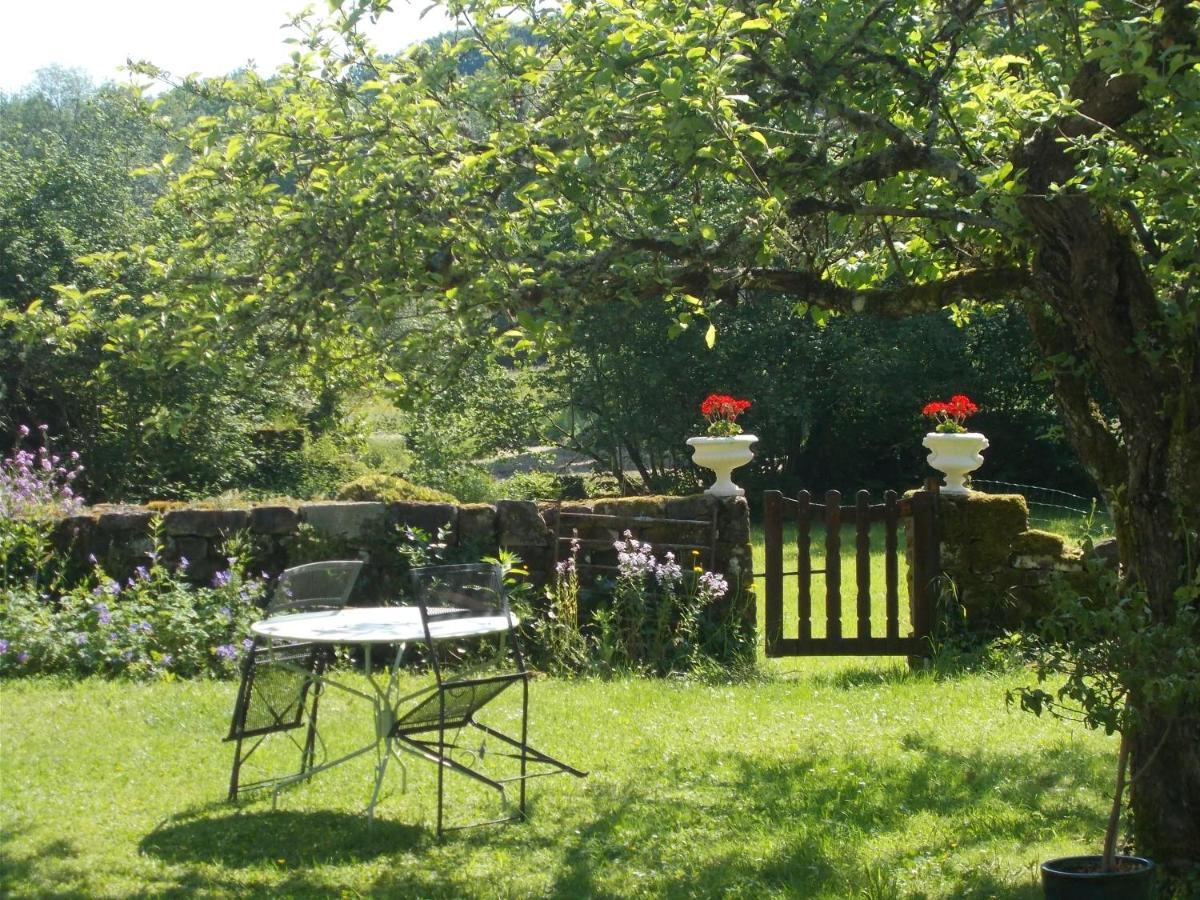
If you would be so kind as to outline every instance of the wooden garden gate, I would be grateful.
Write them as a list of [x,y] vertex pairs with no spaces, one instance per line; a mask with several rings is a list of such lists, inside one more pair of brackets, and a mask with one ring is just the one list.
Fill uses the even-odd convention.
[[[775,490],[764,493],[765,556],[765,640],[767,657],[831,655],[888,655],[927,656],[933,623],[934,583],[940,568],[936,518],[937,480],[931,478],[924,489],[900,499],[894,491],[886,491],[883,504],[871,505],[869,491],[858,490],[854,505],[842,505],[839,491],[828,491],[824,503],[815,503],[807,490],[792,499]],[[885,619],[882,629],[872,628],[870,537],[871,525],[882,522],[885,529]],[[899,634],[899,526],[905,519],[912,519],[912,555],[909,570],[911,634]],[[852,526],[855,531],[855,620],[844,625],[841,565],[841,529]],[[794,634],[784,634],[784,576],[796,576],[797,627]],[[783,572],[783,525],[788,518],[797,524],[797,572]],[[813,575],[824,575],[824,606],[826,625],[824,636],[813,637]],[[825,568],[813,569],[811,553],[811,527],[814,521],[825,524]]]

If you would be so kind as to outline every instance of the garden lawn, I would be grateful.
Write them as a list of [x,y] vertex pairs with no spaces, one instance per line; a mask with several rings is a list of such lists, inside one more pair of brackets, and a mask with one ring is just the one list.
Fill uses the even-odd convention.
[[[222,742],[236,685],[210,681],[154,683],[11,681],[0,687],[3,857],[0,893],[6,896],[543,896],[1036,897],[1036,863],[1051,856],[1097,848],[1113,749],[1111,741],[1063,724],[1005,711],[1002,693],[1017,675],[912,676],[892,662],[819,661],[815,668],[733,686],[634,680],[540,680],[533,685],[533,742],[591,772],[585,781],[559,776],[531,781],[530,822],[451,834],[439,845],[431,831],[434,791],[431,766],[410,762],[407,794],[392,776],[372,830],[362,814],[369,796],[372,759],[363,757],[282,794],[275,812],[268,798],[232,806],[224,803],[231,748]],[[331,697],[321,712],[326,730],[345,746],[368,739],[369,722],[363,711]],[[488,812],[460,782],[450,778],[450,816]]]

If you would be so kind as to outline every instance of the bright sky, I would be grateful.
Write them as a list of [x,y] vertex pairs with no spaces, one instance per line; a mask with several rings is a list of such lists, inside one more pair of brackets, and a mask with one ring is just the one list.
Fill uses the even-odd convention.
[[[0,0],[0,91],[11,93],[28,84],[37,69],[53,64],[86,70],[96,83],[111,80],[122,82],[128,77],[117,70],[129,58],[149,61],[177,75],[199,72],[204,75],[222,75],[253,60],[260,72],[272,71],[287,58],[294,46],[283,43],[288,19],[310,1],[319,14],[328,8],[325,0]],[[433,0],[392,0],[393,11],[384,15],[375,27],[366,26],[377,48],[391,52],[452,27],[441,8],[433,10],[420,19],[420,14]]]

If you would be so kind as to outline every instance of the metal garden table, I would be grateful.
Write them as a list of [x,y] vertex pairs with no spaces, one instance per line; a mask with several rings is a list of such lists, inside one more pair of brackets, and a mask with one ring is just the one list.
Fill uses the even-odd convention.
[[[403,704],[434,690],[431,685],[406,694],[401,693],[399,669],[406,644],[413,641],[427,641],[427,637],[420,609],[414,606],[393,607],[356,607],[276,616],[254,623],[251,627],[252,634],[269,641],[361,645],[364,649],[366,674],[371,692],[363,691],[323,674],[312,679],[325,687],[331,687],[366,700],[371,704],[375,728],[374,740],[339,757],[308,769],[300,774],[281,777],[275,784],[275,797],[282,786],[304,779],[374,750],[376,754],[375,783],[368,809],[368,821],[372,820],[389,762],[393,756],[404,769],[399,750],[407,748],[392,734]],[[430,620],[428,638],[437,641],[482,637],[510,631],[520,623],[510,612],[505,615],[472,615]],[[394,646],[395,652],[386,668],[377,673],[372,667],[372,651],[377,645]]]

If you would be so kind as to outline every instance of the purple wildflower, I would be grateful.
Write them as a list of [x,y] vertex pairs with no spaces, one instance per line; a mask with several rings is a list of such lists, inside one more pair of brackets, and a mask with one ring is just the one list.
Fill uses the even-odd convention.
[[231,644],[216,646],[215,653],[219,660],[230,661],[236,660],[237,656],[237,649]]
[[719,573],[705,572],[700,576],[699,583],[699,588],[700,592],[708,595],[714,599],[719,599],[725,596],[728,590],[728,584],[725,578]]
[[682,567],[676,562],[673,552],[667,552],[663,563],[657,566],[653,572],[659,585],[670,589],[682,579]]
[[212,581],[213,587],[220,588],[227,586],[231,580],[233,574],[228,570],[223,570],[214,574]]
[[94,566],[98,564],[98,560],[94,553],[88,553],[87,560],[90,565]]
[[190,560],[185,556],[181,556],[179,560],[179,572],[187,572],[190,566]]
[[93,606],[94,611],[97,612],[99,624],[103,625],[107,625],[111,624],[111,617],[109,609],[105,603],[101,602]]
[[88,638],[87,634],[82,632],[76,632],[73,636],[74,641],[77,645],[81,646],[87,642]]
[[244,652],[249,652],[253,649],[254,643],[253,638],[246,638],[242,640],[242,645]]
[[18,663],[23,665],[28,662],[30,656],[28,652],[23,651],[18,654],[17,659]]
[[135,570],[136,577],[140,580],[148,580],[150,576],[148,570],[144,565],[140,565]]
[[8,651],[9,647],[9,641],[5,639],[0,639],[0,655],[4,655]]
[[161,667],[166,670],[173,662],[173,654],[163,654],[160,661]]
[[26,425],[22,424],[19,428],[19,434],[21,438],[26,438],[30,433],[30,428]]

